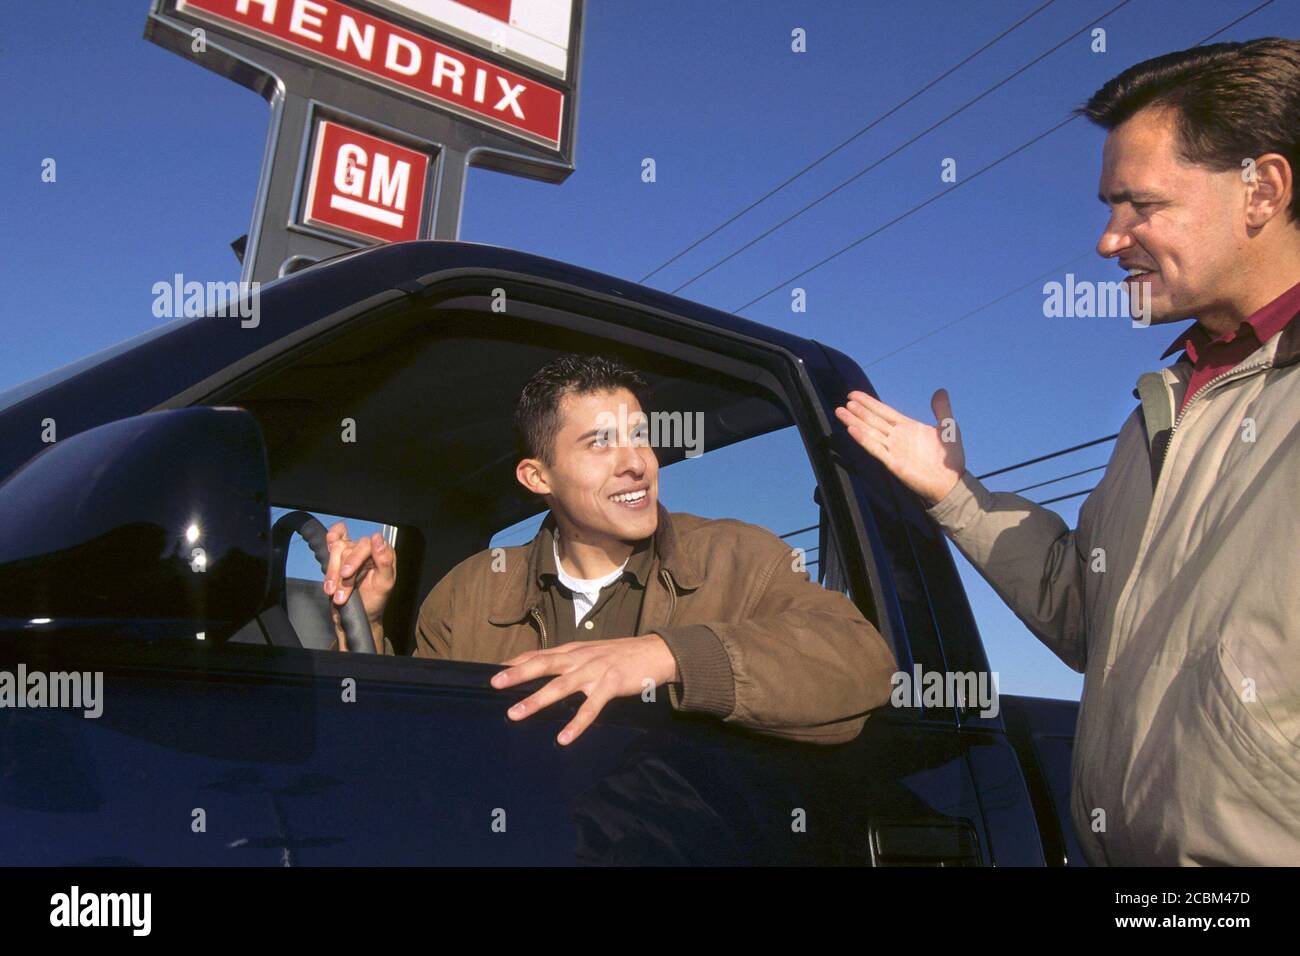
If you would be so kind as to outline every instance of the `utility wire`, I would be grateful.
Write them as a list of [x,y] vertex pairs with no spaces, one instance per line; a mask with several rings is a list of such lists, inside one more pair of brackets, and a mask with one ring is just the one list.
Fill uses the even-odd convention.
[[[1008,466],[1003,468],[976,476],[980,480],[992,477],[1113,440],[1118,437],[1118,433],[1107,436]],[[1271,5],[1276,0],[1265,1],[1199,41],[1196,46],[1203,45],[1263,9]],[[1038,281],[1041,275],[1009,293],[954,320],[934,332],[954,324]],[[1023,487],[1012,493],[1017,493],[1094,471],[1104,469],[1105,465],[1087,469],[1047,481]],[[1040,501],[1038,504],[1043,505],[1088,494],[1094,489],[1085,490]],[[878,362],[927,337],[932,333],[927,334],[877,360]]]
[[1094,446],[1114,439],[1118,437],[1118,433],[1104,437],[1040,456],[993,471],[975,476],[978,480],[982,480],[1048,460],[1086,448]]
[[983,174],[1077,119],[1077,115],[1072,115],[989,163],[953,186],[939,192],[803,270],[779,283],[735,309],[733,313],[739,313],[784,287],[821,267],[941,198],[973,181]]
[[1077,262],[1094,254],[1094,250],[1090,250],[1043,272],[1021,285],[983,304],[881,356],[868,363],[864,368],[869,368],[975,315],[984,310],[1005,300],[1050,276],[1057,275]]
[[758,206],[797,180],[943,80],[1004,38],[1052,4],[1055,0],[1047,1],[975,51],[933,79],[830,150],[826,152],[716,227],[693,242],[637,281],[643,283]]
[[[1020,286],[918,337],[869,363],[864,368],[869,368],[884,361],[950,327],[1016,294],[1050,275],[1058,274],[1076,262],[1092,254],[1092,249],[1085,253],[1037,276]],[[1204,38],[1196,45],[1200,46],[1271,4],[1275,0],[1268,0],[1230,23]]]
[[[1083,257],[1082,255],[1074,258],[1052,270],[1045,273],[1041,274],[1023,285],[975,309],[940,327],[932,332],[922,336],[897,350],[877,359],[871,364],[875,364],[885,359],[910,346],[927,338],[943,329],[955,324],[1012,295],[1035,283],[1045,276],[1055,273]],[[1118,437],[1118,432],[1114,434],[1066,448],[1055,452],[1040,456],[999,469],[976,476],[980,480],[992,477],[1048,460],[1067,454],[1113,440]],[[1271,5],[1276,0],[1265,0],[1265,2],[1258,5],[1219,29],[1213,33],[1210,34],[1197,43],[1196,46],[1203,45],[1226,31],[1236,25],[1263,9]],[[1058,481],[1084,474],[1105,468],[1107,466],[1097,466],[1099,467],[1084,470],[1067,475],[1062,476],[1058,478],[1024,487],[1012,493],[1018,493],[1022,491],[1028,490]],[[1037,502],[1040,505],[1045,505],[1077,497],[1091,493],[1096,487],[1047,499]],[[816,268],[848,249],[855,246],[880,230],[876,231],[856,241],[851,245],[830,257],[815,265],[804,272],[780,285],[788,284],[788,282],[798,278],[815,268]],[[1007,155],[990,165],[994,165],[1011,155],[1023,149],[1034,142],[1064,125],[1064,122],[1055,127],[1036,137]],[[787,538],[816,529],[819,525],[812,525],[807,527],[788,532],[780,536],[782,539]],[[782,286],[777,287],[751,301],[735,311],[738,312],[763,298]],[[926,205],[938,197],[933,197],[921,205]],[[911,211],[915,211],[915,209],[921,207],[916,207],[903,216],[909,215]],[[1076,118],[1071,116],[1071,119]],[[759,202],[763,201],[760,198]],[[669,262],[674,261],[669,259]],[[660,269],[664,268],[661,265]],[[991,167],[984,167],[986,169]],[[939,195],[946,194],[946,192]],[[982,173],[984,170],[980,170]],[[709,238],[707,236],[703,238]],[[659,271],[657,268],[655,271]],[[663,264],[667,265],[668,263]],[[654,273],[649,274],[653,275]]]
[[810,526],[786,533],[779,536],[784,539],[792,537],[796,535],[808,532],[819,528],[819,525],[815,524]]
[[1094,488],[1087,489],[1069,494],[1047,499],[1036,503],[1041,506],[1053,503],[1088,494],[1095,489],[1095,485]]
[[1121,2],[1036,57],[884,155],[738,248],[672,290],[674,295],[745,251],[876,168],[905,149],[1020,75],[1133,0],[1121,0]]
[[1014,489],[1010,493],[1015,494],[1019,494],[1025,491],[1030,490],[1078,476],[1105,469],[1107,465],[1102,465],[1078,471],[1045,481]]
[[1199,41],[1195,46],[1199,46],[1204,44],[1263,9],[1271,5],[1276,0],[1268,0],[1247,12],[1241,16],[1235,19],[1223,27]]
[[[1077,114],[1071,114],[1068,118],[1040,133],[977,171],[965,179],[919,203],[900,215],[764,292],[733,311],[738,313],[802,277],[817,269],[906,218],[943,196],[948,195],[989,170],[1079,118]],[[1200,46],[1274,3],[1276,0],[1266,0],[1199,41],[1195,46]]]

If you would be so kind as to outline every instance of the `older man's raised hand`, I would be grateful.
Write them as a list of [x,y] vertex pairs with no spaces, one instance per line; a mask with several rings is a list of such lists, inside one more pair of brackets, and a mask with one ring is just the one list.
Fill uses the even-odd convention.
[[861,391],[850,391],[846,405],[836,408],[835,415],[847,428],[849,434],[863,449],[882,462],[889,471],[930,506],[937,503],[954,487],[965,469],[965,459],[959,431],[952,415],[950,402],[945,389],[938,389],[930,401],[937,424],[929,425],[913,419]]

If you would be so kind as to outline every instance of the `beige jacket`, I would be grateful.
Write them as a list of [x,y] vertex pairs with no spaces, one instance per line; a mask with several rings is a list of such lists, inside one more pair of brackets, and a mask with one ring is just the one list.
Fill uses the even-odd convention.
[[[730,519],[713,520],[683,513],[669,513],[660,505],[654,555],[641,608],[639,634],[659,633],[675,656],[682,683],[667,685],[673,709],[712,714],[727,722],[787,739],[822,744],[843,743],[859,735],[869,711],[887,702],[896,661],[884,639],[845,596],[811,582],[806,571],[795,571],[790,546],[765,529]],[[536,537],[527,545],[477,553],[459,564],[434,587],[419,609],[414,656],[494,663],[554,644],[546,632],[539,575],[552,546],[553,516],[549,516]]]
[[1140,406],[1123,425],[1103,479],[1081,507],[1078,530],[1070,531],[1057,515],[1013,494],[991,493],[969,474],[929,512],[1031,631],[1085,680],[1073,754],[1072,817],[1089,863],[1127,865],[1239,864],[1300,865],[1300,363],[1299,318],[1230,371],[1206,384],[1175,419],[1192,367],[1185,360],[1139,379]]

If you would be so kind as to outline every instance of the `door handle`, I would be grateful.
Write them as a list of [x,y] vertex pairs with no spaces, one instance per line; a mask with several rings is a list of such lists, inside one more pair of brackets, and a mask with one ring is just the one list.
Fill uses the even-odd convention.
[[982,863],[977,836],[972,825],[967,820],[926,820],[922,821],[882,821],[871,825],[869,836],[870,858],[873,866],[978,866]]

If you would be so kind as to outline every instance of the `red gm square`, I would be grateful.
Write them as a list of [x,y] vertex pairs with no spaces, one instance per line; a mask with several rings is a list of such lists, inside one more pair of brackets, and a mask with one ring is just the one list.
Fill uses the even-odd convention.
[[430,157],[423,153],[327,120],[318,122],[312,161],[308,170],[304,222],[382,243],[419,239]]

